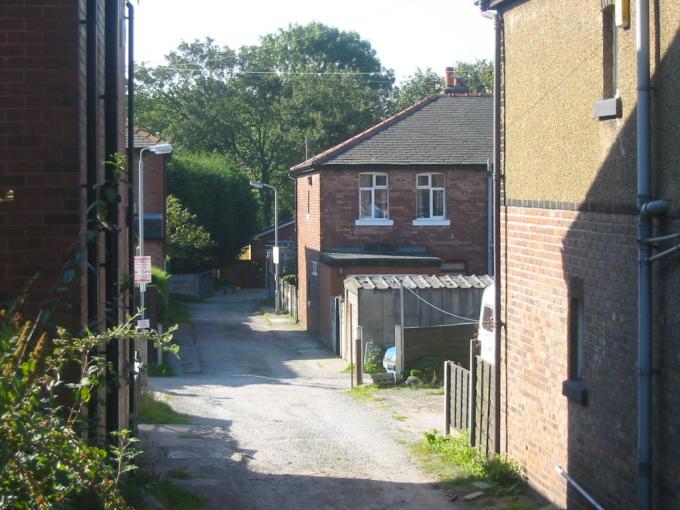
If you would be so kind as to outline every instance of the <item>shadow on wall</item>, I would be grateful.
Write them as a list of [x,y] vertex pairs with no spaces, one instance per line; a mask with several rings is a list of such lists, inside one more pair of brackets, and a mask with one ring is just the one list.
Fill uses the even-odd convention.
[[[605,508],[637,508],[637,349],[636,136],[636,110],[634,108],[611,149],[563,241],[562,258],[568,305],[567,328],[573,355],[564,350],[572,360],[564,378],[582,379],[587,403],[578,402],[578,392],[568,400],[568,466],[562,466]],[[680,362],[677,355],[680,350],[680,313],[677,307],[680,297],[680,273],[677,269],[678,259],[669,258],[654,264],[654,319],[653,431],[654,453],[653,479],[656,508],[680,508],[680,445],[674,432],[680,431],[680,395],[677,390],[680,379]],[[674,217],[657,223],[655,232],[662,234],[680,230],[678,181],[672,177],[680,157],[680,146],[675,139],[680,123],[680,112],[675,85],[680,64],[680,43],[677,33],[665,56],[661,59],[660,40],[656,40],[657,67],[653,80],[652,170],[655,196],[673,199]],[[583,497],[570,487],[568,493],[568,508],[588,507]],[[578,360],[577,336],[580,327],[583,337],[582,358]],[[657,1],[655,22],[659,27]],[[625,98],[632,103],[636,98]]]

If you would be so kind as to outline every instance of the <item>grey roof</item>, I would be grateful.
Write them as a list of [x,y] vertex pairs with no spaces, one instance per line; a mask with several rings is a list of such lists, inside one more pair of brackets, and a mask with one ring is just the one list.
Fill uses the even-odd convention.
[[370,290],[376,289],[380,290],[391,289],[399,289],[403,283],[404,288],[414,289],[443,288],[460,288],[464,289],[475,288],[485,288],[493,284],[493,278],[486,275],[479,276],[471,275],[435,275],[431,276],[421,275],[358,275],[345,278],[345,283],[361,289]]
[[430,98],[374,126],[354,137],[292,168],[294,172],[308,169],[340,165],[344,166],[375,165],[484,165],[493,155],[493,97],[474,95],[439,95]]
[[[134,133],[134,147],[137,149],[147,148],[153,145],[163,142],[163,139],[156,135],[154,135],[142,129],[136,129]],[[127,146],[127,135],[125,138],[126,148]]]

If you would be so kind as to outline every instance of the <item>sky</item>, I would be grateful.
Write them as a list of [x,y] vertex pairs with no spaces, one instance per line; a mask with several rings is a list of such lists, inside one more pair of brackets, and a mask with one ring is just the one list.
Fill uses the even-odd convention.
[[352,30],[371,43],[384,67],[394,70],[398,82],[415,73],[417,68],[431,68],[443,76],[445,66],[451,66],[458,62],[493,58],[493,26],[491,20],[483,18],[472,0],[344,0],[340,2],[327,0],[252,0],[246,1],[210,0],[140,0],[135,4],[135,57],[138,62],[146,62],[155,65],[163,63],[165,54],[176,48],[182,40],[188,41],[210,37],[220,44],[236,49],[244,45],[257,44],[261,36],[286,27],[291,23],[304,24],[315,21],[344,30]]

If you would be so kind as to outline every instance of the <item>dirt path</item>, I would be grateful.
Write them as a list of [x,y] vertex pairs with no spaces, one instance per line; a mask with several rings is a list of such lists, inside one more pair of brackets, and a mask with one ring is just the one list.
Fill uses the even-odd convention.
[[145,426],[143,432],[156,471],[182,473],[177,483],[206,497],[212,509],[265,510],[348,509],[453,509],[462,507],[450,502],[411,458],[406,444],[417,439],[419,431],[394,418],[394,412],[385,407],[356,401],[344,393],[348,386],[348,374],[343,373],[344,364],[287,320],[265,317],[254,311],[264,295],[257,291],[243,291],[213,298],[205,303],[191,305],[195,328],[194,339],[186,332],[178,337],[184,354],[176,378],[150,378],[151,389],[166,396],[173,409],[191,416],[192,426]]

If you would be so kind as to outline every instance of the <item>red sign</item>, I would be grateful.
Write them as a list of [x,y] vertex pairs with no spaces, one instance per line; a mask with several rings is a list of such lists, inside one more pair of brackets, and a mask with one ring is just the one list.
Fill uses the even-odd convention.
[[152,283],[151,268],[151,256],[134,256],[134,284],[148,283]]

